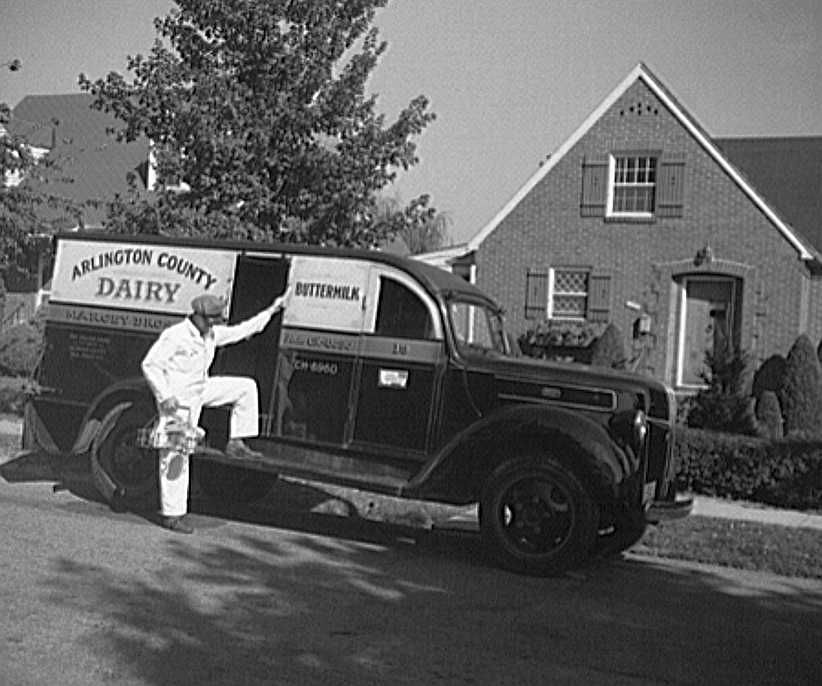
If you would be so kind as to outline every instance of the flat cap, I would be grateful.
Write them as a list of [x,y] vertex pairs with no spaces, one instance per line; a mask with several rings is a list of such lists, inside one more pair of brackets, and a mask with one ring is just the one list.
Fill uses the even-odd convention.
[[209,294],[203,294],[194,298],[191,302],[191,307],[193,312],[207,317],[212,317],[223,316],[226,303],[223,298]]

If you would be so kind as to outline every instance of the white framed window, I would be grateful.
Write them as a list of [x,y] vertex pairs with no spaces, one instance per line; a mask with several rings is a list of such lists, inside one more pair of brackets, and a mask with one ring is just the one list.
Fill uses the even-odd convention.
[[645,218],[653,216],[656,204],[657,178],[657,157],[653,155],[622,154],[609,156],[609,177],[607,203],[607,215],[615,217],[632,217]]
[[549,319],[558,319],[579,321],[585,320],[588,305],[590,282],[589,277],[590,273],[588,269],[574,268],[552,268],[549,272],[548,315]]

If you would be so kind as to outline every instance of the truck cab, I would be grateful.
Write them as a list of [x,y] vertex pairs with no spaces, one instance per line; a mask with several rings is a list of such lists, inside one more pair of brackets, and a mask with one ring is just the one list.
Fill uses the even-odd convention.
[[502,566],[525,573],[550,574],[579,564],[604,542],[616,550],[637,541],[647,523],[661,516],[687,515],[689,500],[677,500],[673,487],[674,396],[665,385],[645,376],[519,357],[511,347],[500,308],[488,295],[458,277],[420,262],[373,251],[82,234],[57,236],[54,284],[46,320],[46,350],[36,379],[44,390],[27,406],[24,444],[63,457],[89,453],[98,486],[106,497],[144,506],[156,496],[156,455],[136,438],[154,420],[157,410],[139,371],[139,362],[161,329],[186,315],[192,296],[208,291],[228,298],[230,324],[257,313],[290,285],[290,304],[261,334],[220,350],[210,373],[251,376],[259,387],[260,435],[249,441],[260,456],[240,465],[224,456],[228,412],[220,409],[204,412],[201,422],[208,441],[194,457],[211,466],[211,486],[226,497],[249,499],[260,495],[275,475],[290,475],[420,500],[479,505],[480,532],[491,554]]

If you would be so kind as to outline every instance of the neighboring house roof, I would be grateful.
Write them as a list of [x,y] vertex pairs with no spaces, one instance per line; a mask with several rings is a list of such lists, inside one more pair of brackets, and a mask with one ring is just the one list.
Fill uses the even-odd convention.
[[[144,140],[120,144],[106,130],[121,124],[112,115],[91,108],[93,97],[88,94],[63,94],[59,95],[30,95],[23,98],[13,110],[8,128],[13,133],[23,136],[30,145],[49,149],[49,158],[57,160],[57,168],[43,189],[50,193],[76,201],[96,200],[104,202],[113,198],[115,194],[124,194],[128,188],[127,179],[129,173],[137,173],[138,187],[145,188],[149,151],[148,141]],[[83,212],[86,224],[99,224],[105,212],[105,207],[88,209]]]
[[769,219],[777,229],[797,251],[802,259],[820,259],[815,245],[788,223],[754,187],[751,183],[729,160],[702,127],[648,68],[645,64],[639,63],[627,76],[584,121],[578,129],[548,158],[507,203],[467,244],[466,252],[476,250],[484,240],[555,166],[609,109],[637,80],[641,80],[655,94],[725,172],[730,176],[751,200]]
[[822,135],[778,138],[715,138],[714,141],[723,152],[744,174],[755,188],[776,207],[789,224],[810,241],[818,251],[822,251]]

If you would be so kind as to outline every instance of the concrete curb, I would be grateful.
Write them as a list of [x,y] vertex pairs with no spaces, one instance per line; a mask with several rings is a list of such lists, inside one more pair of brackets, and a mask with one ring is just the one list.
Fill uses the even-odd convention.
[[[690,516],[697,516],[746,521],[800,528],[807,528],[822,531],[822,514],[773,508],[754,503],[729,501],[705,496],[694,496],[694,507]],[[470,531],[478,531],[478,526],[476,505],[466,508],[445,520],[434,522],[434,528]],[[677,524],[671,522],[672,527]]]
[[780,525],[784,526],[815,529],[822,532],[822,514],[792,510],[774,508],[755,503],[723,500],[704,496],[694,496],[694,507],[691,515],[730,519]]

